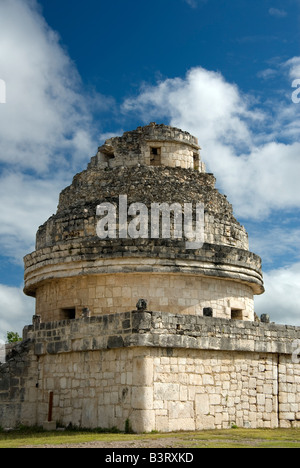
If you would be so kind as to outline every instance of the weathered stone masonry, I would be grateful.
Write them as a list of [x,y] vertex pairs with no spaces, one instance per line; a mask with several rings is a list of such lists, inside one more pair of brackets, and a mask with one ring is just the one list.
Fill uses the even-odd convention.
[[49,393],[53,392],[53,420],[65,425],[71,424],[84,427],[117,427],[124,430],[126,418],[130,420],[134,430],[138,432],[156,430],[163,431],[226,428],[236,425],[240,427],[300,427],[300,364],[293,363],[294,341],[300,338],[300,328],[288,326],[169,314],[160,312],[135,311],[124,313],[67,321],[38,324],[25,329],[25,349],[19,349],[0,370],[0,421],[10,427],[18,421],[28,425],[41,424],[47,420]]
[[[247,230],[234,218],[233,209],[226,196],[217,191],[214,175],[206,173],[197,138],[179,129],[152,123],[106,141],[91,160],[86,170],[75,176],[71,185],[60,194],[57,212],[38,229],[35,251],[25,256],[25,293],[36,298],[36,311],[32,326],[24,328],[24,341],[9,352],[6,364],[0,365],[0,427],[14,427],[19,423],[29,425],[44,425],[46,421],[83,427],[117,427],[122,430],[127,419],[135,431],[163,431],[226,428],[236,425],[242,427],[294,427],[300,425],[300,366],[293,346],[300,337],[300,328],[281,326],[255,322],[254,296],[264,292],[261,259],[249,250]],[[148,211],[153,204],[204,205],[204,245],[196,250],[186,250],[186,238],[112,238],[100,239],[97,235],[97,206],[105,201],[117,208],[120,196],[126,196],[129,203],[142,203]],[[139,303],[144,303],[145,310],[129,312]],[[170,224],[175,215],[170,208]]]
[[[225,196],[216,189],[214,175],[205,173],[205,166],[201,161],[197,139],[186,132],[163,125],[152,124],[109,140],[100,148],[86,170],[75,176],[71,185],[61,192],[57,212],[37,231],[36,250],[25,257],[25,293],[36,298],[36,314],[41,316],[42,321],[53,321],[68,318],[79,318],[83,309],[88,308],[93,316],[132,310],[139,298],[146,297],[152,310],[174,313],[203,315],[205,309],[211,309],[214,317],[232,318],[235,312],[237,319],[254,320],[254,307],[253,296],[264,292],[260,258],[249,251],[248,236],[243,226],[234,218],[232,207]],[[142,203],[149,209],[152,203],[180,204],[191,203],[195,207],[198,202],[204,204],[204,246],[197,250],[186,250],[186,239],[154,239],[132,238],[100,239],[96,233],[97,218],[96,213],[97,205],[106,202],[118,205],[120,195],[126,195],[129,203]]]

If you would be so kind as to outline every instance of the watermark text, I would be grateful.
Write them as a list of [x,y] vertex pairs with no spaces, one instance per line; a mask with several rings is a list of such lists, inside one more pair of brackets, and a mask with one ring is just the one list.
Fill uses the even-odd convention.
[[6,82],[4,80],[0,79],[0,104],[5,104],[6,102]]
[[5,345],[4,343],[0,342],[0,364],[3,363],[1,364],[5,363],[6,354],[6,350]]
[[144,203],[133,203],[128,207],[128,200],[126,195],[120,195],[119,199],[118,216],[116,206],[109,202],[105,202],[97,206],[96,215],[101,218],[97,223],[96,231],[97,235],[100,239],[129,239],[179,239],[177,240],[185,239],[185,245],[187,250],[196,250],[201,248],[204,243],[204,205],[198,202],[194,208],[193,203],[184,203],[183,207],[178,203],[169,204],[167,203],[151,203],[150,210]]
[[292,346],[294,350],[292,354],[292,362],[295,364],[299,364],[300,362],[300,339],[298,339],[293,341]]
[[292,93],[292,99],[293,103],[298,104],[300,103],[300,79],[295,79],[292,84],[292,87],[297,89]]

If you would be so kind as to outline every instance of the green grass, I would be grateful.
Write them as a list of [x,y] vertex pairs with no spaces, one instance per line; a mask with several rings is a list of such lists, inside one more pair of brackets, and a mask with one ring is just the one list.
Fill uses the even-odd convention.
[[166,434],[140,434],[100,433],[88,431],[68,431],[44,432],[40,430],[21,428],[20,430],[7,433],[0,433],[0,448],[20,448],[26,446],[43,446],[47,445],[56,446],[70,444],[79,444],[98,441],[106,443],[111,443],[128,442],[128,446],[134,442],[152,441],[155,448],[155,441],[159,441],[161,446],[166,439],[166,448],[177,448],[181,447],[188,448],[300,448],[300,429],[260,429],[256,430],[250,429],[235,429],[211,431],[191,432],[182,432]]
[[207,431],[191,434],[192,438],[189,441],[188,447],[201,448],[201,447],[210,448],[300,448],[300,429],[275,429],[271,430],[267,429],[230,429],[232,430],[212,431]]

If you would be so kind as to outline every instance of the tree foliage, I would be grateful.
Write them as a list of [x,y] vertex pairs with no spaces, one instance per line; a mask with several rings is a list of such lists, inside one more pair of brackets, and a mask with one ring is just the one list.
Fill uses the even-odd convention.
[[19,335],[18,333],[14,332],[10,331],[12,332],[7,332],[7,343],[15,343],[21,341],[22,341],[22,339]]

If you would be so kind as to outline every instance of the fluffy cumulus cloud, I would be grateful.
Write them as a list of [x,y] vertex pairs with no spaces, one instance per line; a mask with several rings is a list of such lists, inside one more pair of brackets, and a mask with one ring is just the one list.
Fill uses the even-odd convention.
[[66,179],[58,177],[49,179],[36,178],[32,176],[16,172],[9,171],[5,171],[0,177],[1,222],[0,225],[0,242],[2,254],[13,259],[16,262],[21,263],[23,256],[30,251],[34,250],[35,236],[38,226],[44,223],[46,219],[55,212],[58,202],[58,195],[60,191],[66,184]]
[[300,57],[293,57],[292,59],[288,60],[285,64],[285,65],[289,70],[290,77],[296,79],[300,79]]
[[21,336],[23,327],[31,322],[31,318],[34,313],[34,299],[24,296],[22,288],[11,287],[4,285],[0,285],[0,342],[5,340],[7,331],[11,331],[18,332]]
[[[97,112],[106,106],[109,100],[95,93],[93,95],[85,93],[76,67],[62,46],[58,35],[46,23],[35,0],[0,0],[0,78],[5,84],[5,103],[0,105],[0,196],[1,204],[0,243],[1,255],[21,263],[23,255],[34,249],[35,233],[39,225],[55,212],[60,190],[71,182],[72,175],[94,154],[96,146],[96,131],[93,125],[93,111]],[[32,315],[32,302],[25,297],[20,289],[0,284],[0,330],[13,329],[13,324],[29,323]],[[27,320],[22,320],[27,314]]]
[[[188,72],[185,78],[166,79],[155,86],[144,86],[138,96],[133,99],[129,98],[124,102],[123,112],[139,112],[144,121],[166,119],[172,124],[188,130],[199,137],[203,157],[209,169],[216,174],[219,186],[226,192],[234,205],[237,215],[254,219],[266,216],[274,209],[299,207],[300,193],[298,189],[298,176],[300,169],[299,153],[300,149],[299,136],[299,120],[297,116],[298,108],[292,103],[291,92],[288,99],[284,96],[280,102],[276,103],[276,118],[270,116],[267,105],[262,108],[255,104],[254,98],[241,92],[236,85],[227,82],[221,74],[200,68],[194,68]],[[286,65],[291,75],[295,73],[299,62],[295,59]]]
[[[55,211],[60,190],[70,182],[72,176],[94,154],[97,142],[92,113],[113,105],[113,101],[97,94],[89,95],[85,92],[75,65],[61,45],[59,36],[45,23],[36,0],[0,0],[0,79],[6,83],[6,104],[0,104],[0,188],[1,210],[0,241],[1,253],[18,260],[34,247],[34,238],[37,227]],[[199,67],[189,70],[185,77],[165,79],[154,86],[143,85],[138,95],[125,100],[121,109],[124,117],[132,115],[148,123],[152,120],[165,122],[189,131],[198,137],[208,170],[215,173],[219,188],[227,194],[237,216],[255,220],[265,218],[275,210],[298,208],[300,204],[299,179],[300,170],[299,107],[292,102],[292,81],[300,78],[300,57],[295,57],[280,66],[280,72],[286,76],[286,92],[272,101],[260,102],[252,96],[243,94],[235,84],[229,82],[219,73]],[[258,298],[258,307],[269,311],[277,296],[277,315],[280,304],[289,310],[292,320],[296,314],[297,300],[293,287],[300,276],[298,263],[266,274],[267,299]],[[13,323],[30,322],[33,302],[23,296],[21,289],[0,285],[0,330],[13,329]],[[290,304],[280,302],[278,291],[282,291],[282,297],[294,297]],[[202,4],[204,0],[185,0],[192,8]],[[267,76],[278,76],[273,68],[263,73]],[[295,227],[294,235],[298,240],[299,234]],[[280,232],[283,239],[284,225]]]
[[[300,169],[299,114],[300,106],[296,106],[292,100],[292,80],[300,77],[300,57],[295,57],[279,66],[276,75],[280,73],[286,84],[286,88],[280,95],[263,103],[255,99],[250,95],[244,95],[236,85],[226,81],[221,74],[198,67],[189,71],[185,78],[168,79],[151,86],[144,85],[137,97],[125,100],[123,107],[123,113],[138,112],[144,120],[169,121],[171,125],[183,128],[198,136],[202,151],[202,156],[209,170],[216,175],[218,187],[227,194],[238,218],[242,218],[255,225],[254,234],[249,240],[254,251],[260,254],[270,268],[275,261],[279,268],[265,273],[266,294],[256,299],[257,314],[269,313],[273,320],[283,323],[300,324],[299,313],[300,308],[299,295],[300,274],[299,263],[299,210],[300,202],[299,179]],[[268,226],[264,227],[265,221],[272,219]]]
[[59,37],[46,23],[35,0],[1,0],[0,5],[0,62],[1,78],[6,84],[6,103],[0,106],[0,167],[1,171],[0,182],[1,210],[0,243],[2,252],[10,257],[19,258],[33,246],[36,228],[55,211],[59,192],[71,180],[71,175],[93,155],[96,148],[92,109],[98,109],[107,104],[106,100],[97,94],[91,96],[84,93],[80,77],[75,66],[61,45]]
[[299,293],[300,275],[300,262],[295,263],[295,264],[274,270],[265,273],[264,277],[267,294],[255,298],[256,312],[259,315],[265,313],[270,315],[272,321],[278,323],[296,325],[300,326],[300,317],[299,313],[300,307],[300,297]]
[[279,221],[279,223],[262,224],[262,226],[258,223],[253,230],[249,224],[251,230],[250,243],[250,249],[262,257],[264,265],[268,265],[268,269],[274,269],[274,264],[288,264],[291,262],[295,262],[300,261],[300,229],[299,225],[294,225],[295,217],[292,217],[290,221],[288,217],[284,220],[281,226]]
[[6,82],[6,104],[0,107],[0,137],[1,141],[0,162],[14,164],[19,168],[31,169],[42,172],[48,170],[51,163],[60,161],[67,156],[76,160],[92,152],[91,117],[87,109],[88,103],[81,91],[81,81],[76,68],[60,44],[58,35],[50,29],[39,12],[35,0],[2,0],[0,4],[0,62],[1,78]]
[[110,98],[106,98],[99,94],[85,92],[80,76],[74,64],[62,46],[58,35],[46,24],[36,0],[0,0],[0,60],[1,80],[5,83],[6,93],[6,103],[0,105],[0,186],[1,208],[0,244],[3,255],[19,258],[33,246],[36,228],[55,211],[60,190],[70,182],[72,176],[78,169],[82,169],[90,157],[94,155],[97,142],[97,131],[93,123],[93,111],[98,112],[113,104]]

